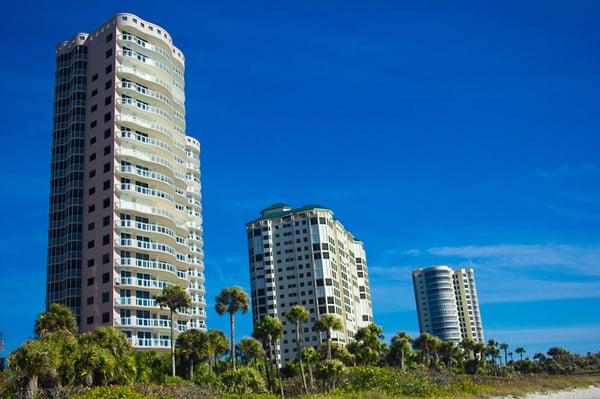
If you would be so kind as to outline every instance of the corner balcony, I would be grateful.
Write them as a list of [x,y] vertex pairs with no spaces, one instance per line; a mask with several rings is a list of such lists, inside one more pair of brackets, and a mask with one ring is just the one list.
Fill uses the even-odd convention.
[[172,147],[165,142],[161,140],[155,139],[135,132],[130,130],[120,130],[115,132],[116,139],[124,139],[133,143],[138,144],[136,143],[149,146],[154,151],[161,151],[170,155],[174,153]]
[[168,97],[157,91],[138,84],[134,82],[128,81],[122,81],[117,84],[116,87],[127,92],[136,94],[141,95],[149,99],[152,99],[160,101],[167,105],[168,108],[173,111],[176,117],[181,119],[179,112],[173,110],[171,101]]
[[[117,67],[116,70],[118,74],[126,74],[128,79],[139,79],[143,80],[145,84],[157,85],[156,87],[164,89],[170,95],[172,95],[172,85],[165,80],[140,68],[136,66],[123,63],[122,65]],[[178,101],[173,101],[174,104],[181,105]]]
[[[121,112],[116,114],[115,119],[117,122],[124,123],[128,123],[139,126],[143,129],[148,129],[157,133],[165,135],[168,139],[173,140],[174,134],[172,130],[147,118],[143,118],[143,117],[134,112]],[[132,111],[137,109],[132,107]],[[136,128],[134,125],[133,129],[134,131]]]
[[158,224],[144,223],[136,221],[122,219],[117,222],[117,227],[130,230],[141,231],[147,234],[151,234],[162,239],[167,238],[171,239],[174,243],[185,250],[187,251],[188,241],[182,237],[176,234],[175,231],[165,226]]
[[142,249],[148,251],[157,252],[169,255],[176,259],[176,261],[184,263],[187,265],[186,261],[187,259],[186,255],[178,252],[172,247],[168,245],[157,242],[142,241],[142,240],[122,238],[115,240],[115,246],[126,247],[137,249]]
[[121,97],[116,99],[116,105],[128,106],[133,108],[139,110],[161,117],[168,122],[172,124],[173,122],[170,114],[164,110],[159,107],[152,105],[150,105],[130,97],[126,98]]

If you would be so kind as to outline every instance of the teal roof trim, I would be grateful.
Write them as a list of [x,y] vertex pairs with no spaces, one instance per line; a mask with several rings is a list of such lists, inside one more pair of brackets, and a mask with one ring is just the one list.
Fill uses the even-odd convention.
[[[258,218],[248,222],[245,224],[248,225],[254,223],[258,221],[278,218],[282,217],[296,213],[310,210],[315,209],[323,209],[331,211],[329,208],[320,205],[314,204],[310,204],[297,208],[293,208],[289,210],[277,212],[271,212]],[[284,204],[274,204],[262,211],[280,208],[283,206],[289,206]],[[274,205],[279,205],[275,207]]]

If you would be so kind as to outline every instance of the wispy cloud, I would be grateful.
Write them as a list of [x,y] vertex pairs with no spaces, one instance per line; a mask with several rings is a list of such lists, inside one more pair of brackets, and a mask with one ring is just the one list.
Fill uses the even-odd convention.
[[600,174],[600,166],[594,163],[588,163],[586,164],[574,165],[564,164],[557,168],[553,169],[536,169],[533,174],[538,177],[547,179],[578,176],[592,174]]
[[476,246],[472,245],[462,246],[454,246],[434,247],[427,249],[427,253],[436,256],[484,260],[500,267],[534,267],[547,266],[567,268],[587,275],[600,276],[600,246],[581,246],[558,244],[498,244],[500,245]]

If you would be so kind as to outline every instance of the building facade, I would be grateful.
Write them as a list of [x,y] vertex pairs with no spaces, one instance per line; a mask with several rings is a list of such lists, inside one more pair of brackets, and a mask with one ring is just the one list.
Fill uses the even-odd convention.
[[458,342],[466,338],[470,338],[477,342],[485,342],[473,269],[460,269],[454,270],[446,266],[436,266],[428,268],[415,270],[412,274],[420,329],[421,333],[427,332],[444,340]]
[[279,202],[263,210],[259,218],[246,224],[248,239],[253,322],[267,315],[281,319],[284,329],[284,335],[279,344],[277,359],[281,365],[296,357],[295,325],[286,321],[285,314],[295,304],[301,305],[309,311],[309,319],[301,325],[301,346],[319,346],[326,336],[314,330],[313,325],[323,314],[333,314],[342,321],[343,329],[334,333],[333,340],[343,345],[351,341],[358,328],[367,326],[373,321],[366,255],[362,244],[335,219],[331,210],[317,205],[309,205],[295,209]]
[[186,134],[185,109],[184,56],[164,29],[133,14],[118,14],[91,34],[78,33],[70,40],[59,43],[56,49],[56,74],[51,170],[46,304],[62,303],[76,312],[81,332],[89,331],[99,326],[114,326],[124,331],[136,348],[160,349],[169,347],[169,311],[161,310],[154,298],[167,286],[177,284],[187,289],[192,299],[192,307],[177,315],[177,331],[205,328],[204,276],[200,179],[200,142]]

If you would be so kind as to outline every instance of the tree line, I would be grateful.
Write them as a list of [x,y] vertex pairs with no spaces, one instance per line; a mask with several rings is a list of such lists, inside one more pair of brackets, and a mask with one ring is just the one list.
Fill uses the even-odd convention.
[[[221,315],[229,316],[230,325],[229,338],[220,330],[187,330],[171,340],[171,350],[168,354],[151,351],[134,351],[126,335],[112,327],[103,327],[79,335],[75,316],[68,308],[54,303],[39,316],[34,327],[35,337],[10,353],[7,368],[0,376],[0,397],[17,398],[54,397],[54,392],[111,385],[183,383],[185,379],[196,386],[208,387],[216,392],[253,393],[269,392],[281,396],[331,390],[353,370],[363,367],[378,369],[392,369],[407,373],[433,370],[453,374],[505,375],[513,373],[538,373],[565,374],[600,370],[600,354],[576,355],[562,348],[550,348],[546,354],[536,352],[530,360],[525,349],[491,339],[486,343],[466,339],[458,343],[445,341],[426,333],[414,338],[405,332],[397,333],[388,345],[384,340],[382,327],[372,324],[358,330],[352,342],[345,346],[332,341],[333,332],[343,329],[341,320],[334,315],[324,314],[312,326],[324,334],[326,340],[319,346],[302,346],[301,327],[309,318],[308,309],[295,304],[284,316],[295,328],[296,358],[280,368],[277,347],[284,334],[281,320],[270,316],[263,317],[255,323],[253,336],[243,338],[236,343],[235,330],[235,315],[248,311],[249,296],[239,287],[226,287],[216,298],[215,310]],[[176,336],[173,328],[176,314],[190,305],[190,298],[182,287],[172,286],[165,288],[157,300],[161,307],[169,308],[171,320],[171,338]]]

